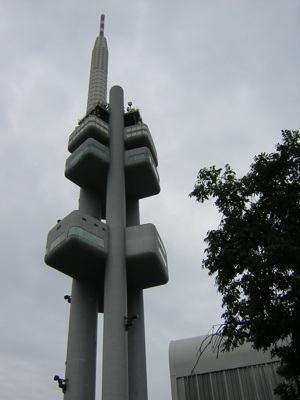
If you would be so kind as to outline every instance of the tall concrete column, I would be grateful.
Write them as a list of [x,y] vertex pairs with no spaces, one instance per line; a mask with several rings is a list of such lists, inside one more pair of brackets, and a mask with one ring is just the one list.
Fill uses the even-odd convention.
[[105,272],[104,295],[103,362],[102,400],[128,400],[128,361],[127,332],[125,328],[125,318],[127,314],[127,289],[125,249],[125,222],[126,216],[125,193],[124,148],[124,104],[122,87],[114,86],[110,91],[110,110],[109,125],[110,147],[110,165],[107,180],[107,196],[106,219],[109,234],[108,255]]
[[[71,297],[71,305],[69,323],[66,368],[65,379],[67,379],[67,389],[64,395],[64,400],[95,400],[96,376],[97,338],[98,306],[98,288],[93,282],[83,281],[73,279]],[[100,198],[98,194],[93,191],[80,189],[79,210],[100,220],[101,213]]]
[[[134,289],[128,289],[128,316],[138,315],[138,319],[134,320],[134,325],[128,330],[128,357],[129,379],[129,400],[148,400],[147,383],[146,356],[145,335],[144,308],[143,290]],[[127,199],[126,208],[126,225],[129,226],[140,225],[139,203],[139,199]]]
[[72,288],[68,339],[67,354],[65,379],[67,379],[67,389],[64,395],[64,400],[95,400],[96,365],[97,333],[98,298],[97,287],[92,282],[80,281],[73,279]]
[[147,380],[146,359],[145,336],[144,309],[143,290],[128,290],[128,316],[138,315],[138,318],[134,321],[134,325],[130,329],[128,333],[128,348],[129,370],[129,400],[147,400],[148,396],[147,389]]
[[95,218],[100,220],[102,216],[101,213],[102,212],[101,207],[101,194],[96,192],[95,190],[81,188],[80,191],[79,206],[79,210]]

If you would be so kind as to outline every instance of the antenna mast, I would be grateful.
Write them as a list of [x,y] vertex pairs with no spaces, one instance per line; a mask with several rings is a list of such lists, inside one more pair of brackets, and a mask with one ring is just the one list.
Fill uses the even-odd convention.
[[100,36],[104,36],[104,31],[105,15],[103,14],[101,15],[100,26]]

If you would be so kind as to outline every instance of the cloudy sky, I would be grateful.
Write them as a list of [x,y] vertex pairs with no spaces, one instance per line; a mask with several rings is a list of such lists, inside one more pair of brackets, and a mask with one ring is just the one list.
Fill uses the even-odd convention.
[[[99,17],[102,12],[106,15],[105,33],[109,48],[109,87],[118,84],[124,88],[125,101],[140,109],[144,122],[149,126],[158,151],[161,194],[141,201],[141,223],[153,222],[162,236],[168,255],[170,281],[167,285],[146,291],[145,296],[149,399],[162,400],[171,399],[168,359],[168,349],[170,341],[207,333],[211,326],[221,321],[221,298],[216,292],[214,281],[201,267],[205,247],[203,243],[207,230],[217,227],[219,218],[212,203],[200,205],[187,196],[193,189],[198,170],[205,166],[230,164],[239,175],[246,172],[255,154],[265,151],[270,152],[281,139],[281,129],[299,129],[300,83],[299,26],[300,10],[299,0],[114,0],[2,0],[0,7],[0,115],[1,141],[0,154],[1,204],[0,353],[0,376],[1,398],[7,400],[61,399],[62,395],[53,379],[54,373],[63,376],[68,328],[69,304],[62,298],[70,292],[71,282],[69,278],[46,266],[43,261],[46,237],[58,218],[62,218],[78,207],[78,188],[63,177],[68,138],[80,118],[85,114],[91,51],[99,29]],[[99,319],[99,350],[97,398],[101,398],[102,315]]]

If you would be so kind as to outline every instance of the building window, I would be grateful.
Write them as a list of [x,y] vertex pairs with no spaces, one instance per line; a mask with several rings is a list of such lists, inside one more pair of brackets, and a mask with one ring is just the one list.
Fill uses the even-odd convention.
[[66,237],[66,233],[65,232],[63,233],[50,244],[48,249],[47,252],[51,251],[52,250],[62,242]]
[[101,238],[79,227],[70,227],[68,231],[68,236],[77,236],[82,238],[96,245],[96,246],[104,248],[105,246],[104,240]]

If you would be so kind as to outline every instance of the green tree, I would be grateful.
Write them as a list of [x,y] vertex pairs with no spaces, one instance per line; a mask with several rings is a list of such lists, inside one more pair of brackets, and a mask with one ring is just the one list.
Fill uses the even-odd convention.
[[216,206],[221,215],[221,220],[218,229],[209,231],[205,239],[207,245],[203,267],[209,271],[209,275],[216,275],[215,281],[218,290],[222,296],[223,316],[224,323],[219,331],[225,342],[225,351],[239,346],[245,342],[252,342],[255,349],[271,350],[272,354],[281,359],[281,373],[286,379],[276,390],[282,399],[300,399],[299,383],[300,375],[300,136],[299,131],[284,130],[282,134],[282,143],[276,145],[276,153],[263,153],[255,157],[248,173],[239,180],[230,165],[220,168],[213,167],[200,169],[194,189],[189,195],[201,203],[214,197]]

